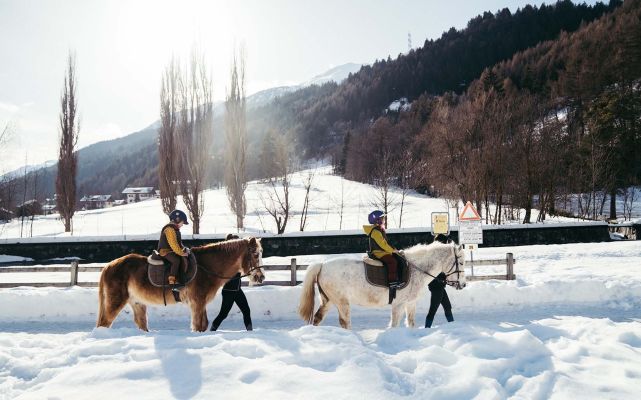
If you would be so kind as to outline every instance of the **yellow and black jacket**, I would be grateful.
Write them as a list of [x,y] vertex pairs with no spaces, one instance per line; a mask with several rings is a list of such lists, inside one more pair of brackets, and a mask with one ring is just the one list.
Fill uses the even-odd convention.
[[376,225],[364,225],[363,228],[364,232],[369,236],[369,247],[371,251],[373,256],[379,259],[383,256],[392,254],[397,250],[388,244],[387,240],[386,235],[381,228]]
[[158,251],[161,256],[165,257],[168,253],[173,252],[180,256],[186,256],[187,254],[183,251],[183,247],[180,230],[172,222],[163,227],[160,238],[158,246]]

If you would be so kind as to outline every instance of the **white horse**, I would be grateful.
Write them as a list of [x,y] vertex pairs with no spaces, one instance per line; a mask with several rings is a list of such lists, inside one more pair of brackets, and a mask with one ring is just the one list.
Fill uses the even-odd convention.
[[[362,259],[342,257],[310,265],[305,278],[298,311],[302,319],[314,325],[319,325],[328,311],[331,304],[335,304],[338,310],[340,326],[347,329],[351,329],[350,304],[355,304],[367,307],[382,307],[388,305],[388,288],[373,285],[367,282]],[[426,287],[441,271],[447,275],[447,283],[458,289],[465,287],[464,262],[464,252],[461,246],[436,242],[431,244],[419,244],[402,251],[408,263],[409,273],[409,282],[405,288],[397,290],[396,297],[392,304],[390,327],[397,327],[404,308],[406,315],[406,326],[415,327],[416,303],[419,297],[425,294]],[[321,304],[314,315],[315,283],[318,287],[321,297]]]

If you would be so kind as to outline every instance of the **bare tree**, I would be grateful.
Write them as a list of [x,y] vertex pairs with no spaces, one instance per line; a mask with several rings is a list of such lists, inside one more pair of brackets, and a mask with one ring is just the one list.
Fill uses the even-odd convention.
[[412,149],[406,149],[396,163],[396,169],[398,177],[398,181],[401,192],[400,207],[398,227],[402,228],[402,222],[405,200],[410,191],[415,183],[416,178],[415,176],[415,172],[418,163],[411,150]]
[[245,57],[244,46],[239,51],[234,53],[230,76],[230,86],[226,101],[225,127],[226,145],[226,157],[225,180],[228,199],[230,203],[230,207],[236,216],[236,225],[239,230],[244,228],[244,217],[246,213],[246,203],[245,192],[247,187],[246,164],[246,154],[247,150],[246,133],[245,63]]
[[310,204],[310,193],[315,175],[315,169],[310,169],[307,173],[304,178],[303,184],[303,188],[305,192],[305,195],[302,209],[301,214],[299,229],[301,232],[305,229],[307,222],[308,213]]
[[181,191],[187,209],[193,222],[193,234],[199,234],[200,220],[204,211],[204,200],[202,192],[206,184],[210,167],[210,149],[213,136],[213,109],[212,80],[202,53],[195,48],[192,52],[188,73],[185,77],[185,82],[182,86],[182,102],[183,106],[178,130],[181,159],[179,174]]
[[386,214],[388,214],[396,208],[398,201],[392,190],[392,188],[394,177],[394,165],[392,157],[392,152],[388,147],[384,147],[379,151],[381,152],[374,170],[374,180],[373,184],[375,188],[374,200],[370,203],[374,207],[380,209]]
[[59,118],[60,128],[60,141],[57,178],[56,180],[57,206],[65,227],[65,232],[71,232],[72,227],[71,222],[75,211],[76,191],[77,155],[75,148],[77,144],[79,132],[79,127],[77,111],[75,55],[71,52],[68,57],[68,65],[64,80],[64,86],[60,101],[61,105],[61,110]]
[[24,223],[27,209],[26,204],[27,206],[27,196],[28,180],[27,161],[28,159],[25,153],[25,160],[23,178],[23,191],[22,202],[19,208],[20,214],[20,237],[24,237],[23,236]]
[[178,187],[177,186],[178,178],[177,173],[176,150],[177,130],[180,116],[179,115],[181,107],[181,78],[180,66],[177,58],[172,58],[169,64],[164,71],[161,84],[160,105],[160,127],[158,132],[159,136],[158,144],[159,166],[158,165],[160,195],[163,211],[168,214],[176,208]]
[[290,149],[285,138],[283,136],[276,138],[274,152],[275,157],[273,167],[275,169],[276,175],[268,178],[268,183],[269,189],[260,195],[261,200],[265,209],[272,217],[276,224],[278,234],[284,233],[289,219],[291,215],[291,208],[289,192],[291,181],[291,164]]

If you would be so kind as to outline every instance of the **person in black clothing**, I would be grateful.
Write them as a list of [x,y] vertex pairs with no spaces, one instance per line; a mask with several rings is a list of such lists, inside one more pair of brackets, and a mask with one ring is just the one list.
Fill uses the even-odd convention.
[[[431,295],[430,306],[425,323],[425,328],[430,328],[433,322],[437,309],[442,304],[448,323],[453,321],[452,307],[448,296],[445,289],[446,285],[446,274],[442,272],[428,285]],[[437,235],[434,240],[446,244],[451,243],[451,239],[449,237],[442,235]]]
[[[239,272],[222,287],[222,302],[220,311],[218,315],[212,323],[210,330],[212,331],[216,331],[224,319],[226,318],[234,303],[236,303],[242,313],[245,326],[248,331],[252,331],[253,330],[250,312],[250,308],[247,301],[246,297],[241,288],[241,274]],[[236,239],[240,238],[236,235],[228,234],[225,240]]]
[[442,305],[448,322],[452,322],[454,320],[452,312],[452,307],[445,289],[446,285],[446,274],[442,272],[428,285],[431,295],[430,306],[425,323],[425,328],[430,328],[432,324],[439,305]]

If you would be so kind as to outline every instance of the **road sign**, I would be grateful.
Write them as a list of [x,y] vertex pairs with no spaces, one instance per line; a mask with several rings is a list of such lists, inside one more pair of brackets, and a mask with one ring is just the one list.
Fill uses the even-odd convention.
[[469,221],[463,220],[459,220],[459,244],[483,244],[483,235],[482,228],[480,220],[473,220]]
[[481,219],[480,215],[479,214],[470,201],[468,201],[465,206],[463,210],[459,216],[459,221],[480,221]]
[[441,234],[448,235],[450,230],[449,223],[449,212],[431,212],[432,233],[434,236]]

